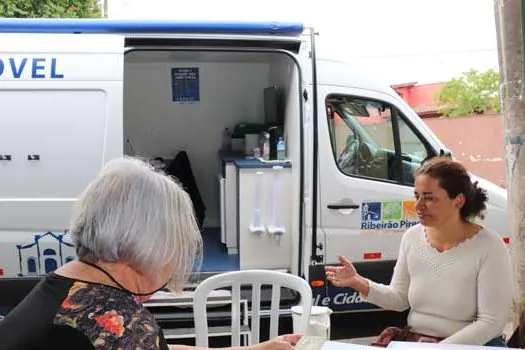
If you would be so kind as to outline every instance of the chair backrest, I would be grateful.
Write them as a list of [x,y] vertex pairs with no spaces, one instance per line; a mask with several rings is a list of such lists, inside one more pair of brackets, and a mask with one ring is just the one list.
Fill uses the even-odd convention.
[[206,300],[208,295],[214,290],[226,287],[231,287],[232,306],[231,319],[232,325],[231,346],[239,346],[240,342],[240,290],[242,285],[252,285],[251,304],[251,344],[259,343],[260,328],[261,290],[261,285],[272,285],[272,293],[270,323],[270,339],[278,335],[279,310],[280,302],[280,287],[290,288],[300,294],[300,304],[303,310],[297,331],[305,335],[309,324],[310,313],[312,305],[312,292],[308,283],[302,278],[287,273],[267,270],[247,270],[219,274],[208,278],[199,284],[195,291],[193,304],[196,339],[196,347],[208,347],[208,330]]

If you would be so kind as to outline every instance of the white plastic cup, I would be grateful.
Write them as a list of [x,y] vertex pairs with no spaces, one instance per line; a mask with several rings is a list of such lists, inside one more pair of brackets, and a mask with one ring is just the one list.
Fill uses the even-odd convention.
[[[331,339],[330,338],[330,315],[332,314],[332,310],[330,308],[322,306],[312,306],[308,329],[307,330],[306,335],[314,336],[323,337],[327,340]],[[300,320],[302,313],[302,306],[293,306],[291,309],[292,313],[293,325],[293,329],[294,333],[299,333],[299,328]]]

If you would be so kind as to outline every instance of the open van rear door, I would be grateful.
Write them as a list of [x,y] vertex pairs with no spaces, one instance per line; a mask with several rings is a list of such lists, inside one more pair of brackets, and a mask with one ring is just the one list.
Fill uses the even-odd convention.
[[124,37],[119,35],[61,34],[6,34],[0,34],[0,231],[19,231],[30,232],[34,230],[63,231],[68,220],[73,202],[106,161],[122,154],[122,102]]

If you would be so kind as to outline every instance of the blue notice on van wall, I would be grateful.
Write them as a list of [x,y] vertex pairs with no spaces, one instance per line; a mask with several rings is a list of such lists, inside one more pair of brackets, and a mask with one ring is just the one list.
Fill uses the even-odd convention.
[[199,68],[171,68],[172,94],[172,101],[176,103],[193,103],[201,101],[200,100]]

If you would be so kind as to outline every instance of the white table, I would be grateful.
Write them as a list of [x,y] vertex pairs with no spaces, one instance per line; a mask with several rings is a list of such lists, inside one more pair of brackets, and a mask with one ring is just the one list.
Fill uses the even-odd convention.
[[483,349],[487,350],[491,349],[493,350],[498,348],[493,347],[472,345],[464,345],[448,344],[434,343],[412,342],[400,342],[392,341],[388,346],[388,348],[403,349],[410,350],[421,349],[426,350],[424,349],[435,350],[439,349],[448,350],[470,350]]

